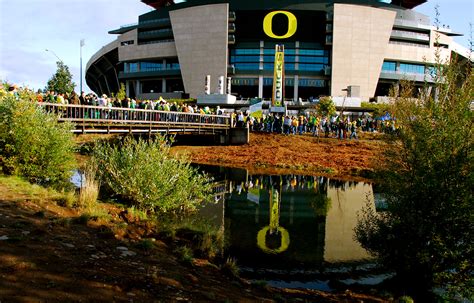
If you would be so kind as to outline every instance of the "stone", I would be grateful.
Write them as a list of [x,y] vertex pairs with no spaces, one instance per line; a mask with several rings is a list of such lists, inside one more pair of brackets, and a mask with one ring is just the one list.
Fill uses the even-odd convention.
[[198,282],[198,278],[195,276],[191,274],[187,274],[186,276],[191,282],[196,283]]
[[0,241],[7,240],[9,239],[9,237],[5,235],[4,236],[0,236]]
[[124,251],[128,251],[128,248],[123,246],[118,246],[120,247],[116,247],[117,250]]
[[132,251],[128,251],[128,250],[126,251],[122,251],[121,255],[122,257],[135,256],[136,254],[136,253]]

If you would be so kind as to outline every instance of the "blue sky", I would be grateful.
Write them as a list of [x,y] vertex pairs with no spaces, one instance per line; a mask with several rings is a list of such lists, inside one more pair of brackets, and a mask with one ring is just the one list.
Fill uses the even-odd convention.
[[[57,59],[52,52],[45,52],[45,48],[51,50],[68,65],[76,83],[76,91],[79,91],[80,49],[79,45],[81,39],[85,38],[85,45],[83,49],[83,72],[90,57],[103,46],[115,39],[116,35],[108,35],[108,31],[130,23],[138,22],[138,15],[151,11],[153,9],[137,0],[0,0],[0,80],[27,86],[34,89],[44,88],[48,80],[55,73]],[[474,22],[474,0],[430,0],[415,10],[434,18],[434,5],[439,4],[441,14],[440,23],[448,25],[454,30],[466,35],[455,40],[468,48],[469,42],[469,24]],[[91,91],[83,80],[83,89],[87,92]]]

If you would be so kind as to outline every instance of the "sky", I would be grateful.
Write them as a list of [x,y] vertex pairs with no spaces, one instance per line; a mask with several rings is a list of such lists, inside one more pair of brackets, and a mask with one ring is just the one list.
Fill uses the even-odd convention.
[[[73,80],[76,84],[76,91],[79,91],[80,80],[80,40],[84,38],[85,44],[82,48],[82,59],[83,75],[88,60],[103,46],[115,39],[117,35],[109,35],[108,31],[130,23],[136,23],[140,15],[153,9],[137,0],[0,0],[0,81],[5,81],[34,89],[43,89],[56,70],[57,56],[68,66],[73,76]],[[466,34],[454,40],[468,48],[469,44],[470,24],[474,24],[474,0],[428,0],[428,2],[414,9],[435,19],[435,6],[439,4],[440,24],[449,25],[452,30]],[[87,92],[91,91],[83,79],[83,90]]]

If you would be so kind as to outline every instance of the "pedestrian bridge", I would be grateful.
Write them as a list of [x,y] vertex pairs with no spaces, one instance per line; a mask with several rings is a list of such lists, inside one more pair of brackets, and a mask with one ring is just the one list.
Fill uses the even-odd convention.
[[228,116],[200,114],[180,112],[161,111],[138,109],[75,105],[69,104],[39,103],[39,105],[47,111],[57,114],[59,122],[70,122],[74,124],[73,132],[82,134],[91,133],[120,133],[153,134],[157,133],[176,134],[214,134],[227,135],[231,127],[231,118]]

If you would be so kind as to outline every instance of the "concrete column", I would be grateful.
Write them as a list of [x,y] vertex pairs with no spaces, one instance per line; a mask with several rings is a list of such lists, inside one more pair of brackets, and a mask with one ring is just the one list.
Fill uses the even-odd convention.
[[141,95],[141,84],[140,80],[136,80],[136,98],[140,93]]
[[130,84],[129,80],[127,80],[125,85],[126,89],[126,96],[129,97],[130,95]]
[[264,80],[263,75],[259,75],[258,88],[258,96],[259,98],[263,98],[263,84]]
[[294,101],[297,102],[298,100],[298,87],[299,77],[300,76],[296,75],[294,77]]
[[162,92],[165,93],[166,91],[166,80],[164,77],[162,80]]

